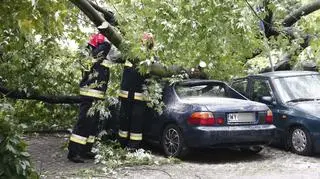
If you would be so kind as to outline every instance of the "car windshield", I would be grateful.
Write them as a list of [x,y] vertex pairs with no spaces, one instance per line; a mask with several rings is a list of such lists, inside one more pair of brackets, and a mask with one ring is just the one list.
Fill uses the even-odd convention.
[[305,75],[303,76],[298,76],[279,78],[274,80],[274,85],[277,92],[280,98],[284,103],[288,102],[292,102],[307,101],[320,99],[320,75]]
[[225,86],[224,84],[217,83],[213,83],[211,84],[192,84],[176,85],[175,88],[176,92],[180,98],[191,97],[203,96],[208,97],[227,97]]

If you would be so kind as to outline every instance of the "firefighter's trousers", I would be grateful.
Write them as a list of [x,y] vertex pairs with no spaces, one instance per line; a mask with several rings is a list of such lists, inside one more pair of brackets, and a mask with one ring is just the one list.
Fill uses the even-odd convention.
[[92,113],[94,114],[89,114],[88,112],[96,98],[85,96],[80,96],[82,97],[82,101],[80,104],[80,108],[79,117],[77,122],[71,134],[68,148],[70,153],[74,155],[81,155],[91,151],[95,138],[98,132],[99,118],[99,113],[97,112]]
[[121,104],[120,111],[120,123],[119,136],[119,140],[122,146],[127,147],[132,149],[136,149],[139,148],[142,140],[142,135],[144,116],[146,109],[146,102],[144,101],[139,100],[135,100],[132,98],[124,98],[120,97]]

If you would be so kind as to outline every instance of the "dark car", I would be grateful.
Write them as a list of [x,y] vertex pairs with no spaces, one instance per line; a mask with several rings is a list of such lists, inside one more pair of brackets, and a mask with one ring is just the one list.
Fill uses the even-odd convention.
[[303,155],[310,155],[316,152],[320,152],[320,74],[316,72],[306,71],[277,71],[275,72],[271,72],[247,76],[249,77],[234,80],[231,85],[233,88],[240,92],[251,100],[261,102],[267,104],[273,112],[274,118],[274,123],[277,128],[276,137],[273,144],[284,146],[295,153]]
[[169,85],[164,88],[163,100],[166,105],[166,107],[161,115],[154,113],[147,116],[145,120],[145,124],[143,133],[144,139],[155,142],[161,145],[166,155],[177,157],[184,155],[188,150],[188,148],[222,148],[237,147],[247,152],[257,153],[261,151],[262,145],[269,144],[274,137],[275,131],[275,127],[272,123],[272,114],[269,108],[265,104],[254,102],[249,100],[222,81],[204,80],[196,80],[194,81],[185,81]]

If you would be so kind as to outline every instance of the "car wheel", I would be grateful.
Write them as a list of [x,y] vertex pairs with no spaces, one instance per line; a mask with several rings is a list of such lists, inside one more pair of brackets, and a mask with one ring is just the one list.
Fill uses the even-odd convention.
[[175,125],[169,124],[171,125],[166,126],[164,130],[163,131],[162,137],[162,141],[161,141],[163,149],[166,155],[170,157],[184,157],[187,152],[187,148],[184,143],[184,139],[181,130]]
[[289,142],[292,152],[296,153],[300,155],[311,155],[312,153],[312,145],[310,136],[308,131],[305,129],[301,127],[296,127],[292,129],[290,133],[290,140]]
[[263,147],[259,146],[253,146],[246,148],[242,148],[240,149],[241,151],[242,152],[250,154],[256,154],[263,150]]

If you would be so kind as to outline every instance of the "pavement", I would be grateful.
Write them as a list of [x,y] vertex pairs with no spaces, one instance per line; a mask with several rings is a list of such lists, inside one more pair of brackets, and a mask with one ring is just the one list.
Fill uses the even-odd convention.
[[[118,168],[106,175],[101,175],[96,173],[83,175],[82,171],[99,167],[91,161],[81,164],[77,164],[70,162],[66,159],[67,152],[66,147],[68,135],[41,135],[39,136],[29,136],[24,138],[29,145],[28,150],[31,155],[32,161],[42,178],[54,179],[59,178],[101,178],[148,179],[167,179],[171,178],[178,179],[182,178],[186,179],[201,178],[216,178],[259,179],[267,179],[271,178],[282,179],[315,179],[320,178],[320,155],[316,155],[311,157],[301,156],[280,149],[267,146],[258,154],[247,154],[239,151],[227,149],[218,149],[194,150],[182,161],[178,164],[155,165],[147,166],[125,167]],[[159,149],[154,149],[156,157],[164,158],[163,153],[159,153]]]

